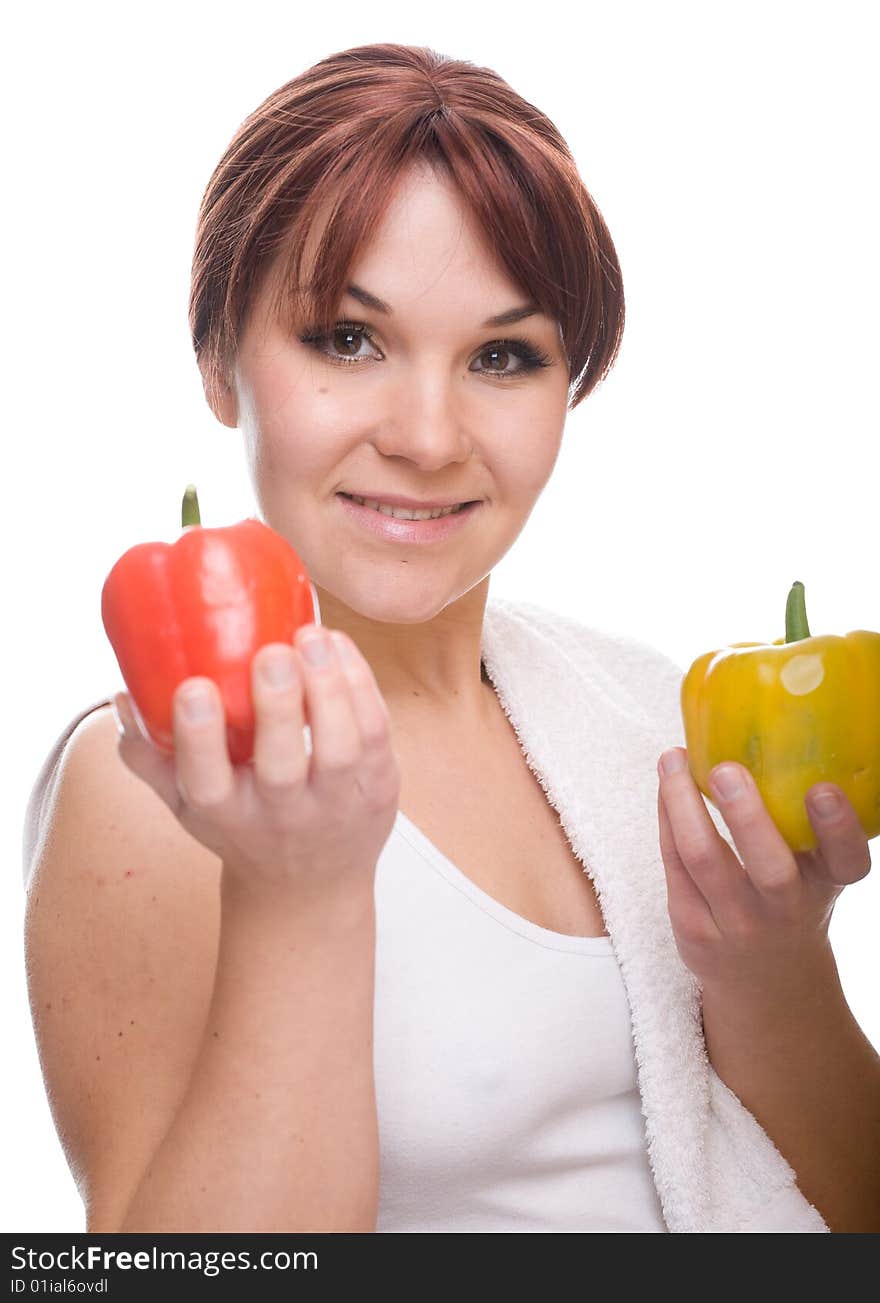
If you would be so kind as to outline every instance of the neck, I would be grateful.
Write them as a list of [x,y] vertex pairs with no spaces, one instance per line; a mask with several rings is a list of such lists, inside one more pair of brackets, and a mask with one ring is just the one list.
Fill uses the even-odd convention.
[[371,613],[356,609],[316,584],[323,625],[347,632],[370,667],[389,711],[402,717],[411,714],[430,720],[461,724],[485,714],[495,692],[481,659],[481,644],[489,576],[484,581],[438,610],[426,608],[424,590],[414,593],[398,588],[384,597],[381,591],[373,593]]

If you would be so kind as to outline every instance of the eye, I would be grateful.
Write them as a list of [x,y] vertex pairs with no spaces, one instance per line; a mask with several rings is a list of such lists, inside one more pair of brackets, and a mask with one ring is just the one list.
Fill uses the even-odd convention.
[[[475,360],[494,359],[487,368],[481,367],[476,373],[502,380],[512,379],[538,369],[554,365],[552,358],[540,349],[524,339],[505,339],[484,344]],[[366,342],[378,349],[373,336],[365,324],[349,321],[341,321],[334,324],[332,330],[323,333],[313,330],[300,337],[301,342],[313,348],[335,365],[359,365],[371,359],[360,352],[360,345]],[[512,358],[520,363],[511,370],[508,365]],[[343,355],[336,353],[338,347]]]
[[[368,359],[359,353],[359,345],[365,341],[374,344],[373,337],[366,326],[360,323],[342,321],[335,323],[331,331],[325,333],[311,332],[301,337],[301,342],[314,348],[333,362],[343,364],[358,363]],[[344,355],[335,357],[333,351],[339,345]]]
[[[479,359],[486,358],[500,359],[500,369],[496,370],[490,368],[482,373],[503,379],[512,378],[534,370],[552,365],[552,360],[548,355],[525,340],[502,340],[484,346],[479,355]],[[516,358],[522,363],[512,371],[506,370],[506,364],[512,356]]]

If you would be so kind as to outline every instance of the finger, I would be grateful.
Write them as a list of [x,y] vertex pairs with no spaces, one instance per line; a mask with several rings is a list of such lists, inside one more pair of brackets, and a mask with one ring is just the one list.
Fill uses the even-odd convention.
[[720,835],[706,807],[703,796],[693,779],[687,764],[687,753],[682,747],[665,751],[663,759],[678,757],[682,764],[670,770],[658,764],[661,791],[668,814],[676,851],[706,901],[718,926],[724,931],[739,925],[754,903],[754,889],[732,849]]
[[731,761],[714,767],[709,776],[713,796],[730,831],[749,880],[757,891],[766,897],[781,900],[797,895],[801,886],[799,869],[793,854],[767,809],[753,776],[745,766]]
[[357,779],[358,785],[368,798],[382,805],[394,795],[394,790],[400,786],[396,758],[393,752],[390,712],[370,666],[352,640],[341,631],[333,630],[332,634],[351,695],[352,708],[360,733],[362,748],[362,756]]
[[354,713],[350,690],[332,639],[328,631],[319,626],[309,625],[297,631],[296,648],[302,659],[305,683],[305,704],[310,724],[312,748],[310,778],[317,783],[334,779],[342,773],[350,773],[362,751],[359,726]]
[[308,762],[303,735],[304,719],[303,695],[304,679],[299,658],[291,645],[276,643],[261,647],[252,663],[252,689],[256,718],[253,777],[261,796],[269,800],[289,799],[291,789],[304,781],[308,773]]
[[667,906],[670,917],[678,927],[692,935],[703,934],[709,922],[717,937],[718,931],[709,904],[690,875],[677,851],[669,817],[663,798],[662,791],[658,786],[658,813],[660,844],[667,879]]
[[219,689],[210,678],[192,677],[177,686],[173,700],[173,724],[178,788],[185,802],[193,809],[199,811],[210,810],[217,813],[232,800],[235,789],[235,776],[228,752],[225,712]]
[[[833,784],[815,784],[806,794],[806,809],[817,839],[820,855],[811,857],[810,864],[824,864],[827,869],[826,880],[835,885],[849,885],[866,877],[871,867],[870,848],[857,812],[841,790]],[[815,797],[831,795],[835,799],[829,805],[816,801]]]
[[343,673],[350,688],[353,713],[358,724],[362,740],[365,745],[373,744],[389,736],[390,714],[371,668],[352,639],[340,630],[332,630],[331,634]]
[[140,727],[128,693],[116,693],[113,699],[114,708],[122,728],[118,740],[118,754],[128,769],[151,787],[172,811],[176,813],[180,804],[180,796],[176,779],[176,763],[173,756],[168,756],[158,748]]

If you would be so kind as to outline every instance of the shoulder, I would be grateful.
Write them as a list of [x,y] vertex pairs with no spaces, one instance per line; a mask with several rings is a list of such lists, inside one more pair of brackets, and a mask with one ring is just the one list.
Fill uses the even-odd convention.
[[31,789],[25,811],[22,841],[22,862],[24,879],[27,884],[38,843],[43,814],[47,809],[59,776],[69,744],[74,735],[92,747],[97,746],[106,748],[107,739],[116,739],[116,728],[110,697],[104,697],[84,708],[68,721],[50,747]]

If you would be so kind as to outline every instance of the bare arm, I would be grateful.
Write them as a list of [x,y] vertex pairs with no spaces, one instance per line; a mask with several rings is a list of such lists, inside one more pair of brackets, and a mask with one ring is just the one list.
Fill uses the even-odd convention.
[[[229,768],[222,714],[191,729],[177,713],[177,758],[161,757],[143,738],[118,741],[111,713],[101,711],[75,732],[64,754],[34,837],[26,925],[31,1003],[49,1099],[69,1162],[88,1209],[89,1231],[334,1231],[375,1229],[379,1162],[372,1052],[375,935],[374,868],[396,813],[399,776],[391,751],[387,712],[364,662],[355,656],[344,673],[332,663],[274,697],[254,681],[260,727],[253,771]],[[307,707],[314,739],[311,764],[302,750],[303,711]]]
[[373,895],[342,907],[322,906],[307,914],[294,903],[244,900],[231,881],[223,880],[218,967],[204,1035],[187,1093],[129,1206],[119,1231],[374,1232],[378,1208],[379,1154],[372,1053],[375,925]]
[[823,970],[802,973],[799,992],[778,997],[771,993],[736,996],[703,990],[703,1024],[708,1053],[716,1072],[764,1128],[794,1170],[802,1193],[818,1209],[833,1233],[868,1233],[880,1231],[880,1057],[860,1028],[845,999],[830,945]]

